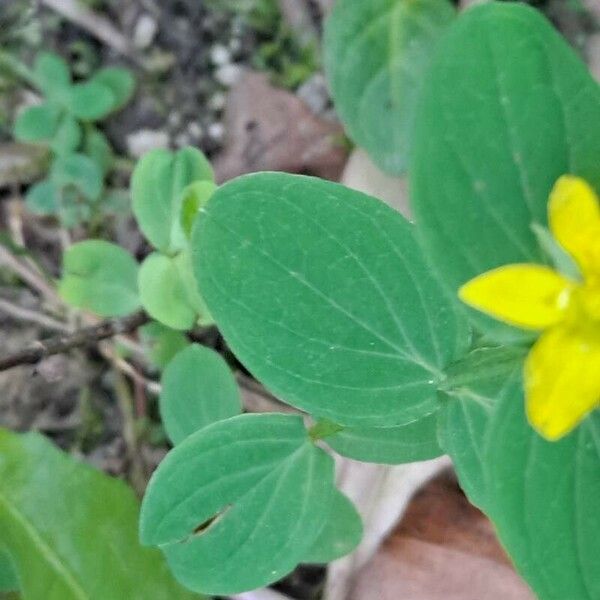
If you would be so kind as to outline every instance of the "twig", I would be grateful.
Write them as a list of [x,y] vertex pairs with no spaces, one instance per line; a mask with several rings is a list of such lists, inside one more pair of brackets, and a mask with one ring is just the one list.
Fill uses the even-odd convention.
[[127,361],[117,355],[113,346],[106,343],[102,343],[98,345],[101,355],[110,362],[123,373],[129,377],[135,382],[143,386],[146,390],[155,395],[159,395],[161,390],[160,383],[150,380],[145,377]]
[[43,296],[48,301],[57,306],[62,306],[62,302],[56,291],[52,286],[42,275],[35,271],[28,265],[16,257],[6,248],[0,245],[0,265],[3,265],[10,269],[24,282]]
[[34,364],[42,359],[55,354],[63,353],[75,348],[97,343],[102,340],[133,331],[149,321],[149,317],[142,311],[133,315],[119,319],[112,319],[104,321],[98,325],[82,329],[70,335],[61,335],[42,341],[38,341],[18,352],[0,358],[0,371],[6,370],[19,365]]
[[115,378],[115,383],[114,387],[123,422],[123,439],[125,443],[129,465],[129,478],[134,489],[141,497],[147,482],[146,475],[146,470],[141,453],[139,451],[135,425],[135,418],[133,410],[133,399],[129,388],[119,367],[113,363]]
[[14,304],[7,300],[0,298],[0,312],[22,321],[36,324],[50,330],[66,333],[70,331],[67,325],[44,314]]
[[42,4],[60,14],[65,18],[86,30],[95,37],[119,53],[129,58],[141,66],[144,66],[141,58],[137,55],[129,41],[122,33],[115,28],[109,20],[95,12],[81,5],[75,0],[40,0]]

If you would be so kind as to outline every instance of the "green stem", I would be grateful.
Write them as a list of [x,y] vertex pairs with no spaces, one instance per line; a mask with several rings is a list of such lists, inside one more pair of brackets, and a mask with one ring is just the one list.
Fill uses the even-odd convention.
[[312,441],[314,442],[318,441],[342,431],[346,427],[325,419],[319,419],[309,430],[309,435]]

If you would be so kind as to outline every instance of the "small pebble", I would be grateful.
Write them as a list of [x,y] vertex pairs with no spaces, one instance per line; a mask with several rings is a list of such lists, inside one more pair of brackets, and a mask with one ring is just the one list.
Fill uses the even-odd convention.
[[135,25],[133,33],[133,43],[136,48],[141,49],[149,47],[153,41],[158,29],[158,26],[156,20],[148,14],[142,14]]
[[210,55],[212,63],[217,66],[222,66],[231,63],[231,54],[228,48],[220,44],[216,44],[212,49]]
[[207,132],[212,139],[216,141],[221,141],[224,137],[225,133],[225,129],[222,123],[215,122],[209,125]]
[[208,106],[211,110],[216,111],[221,111],[225,107],[226,101],[226,95],[221,92],[217,92],[209,98]]
[[141,129],[126,136],[126,142],[129,154],[135,158],[139,158],[148,151],[159,148],[167,148],[169,144],[169,137],[166,131],[160,130]]
[[187,127],[187,131],[190,137],[195,140],[199,140],[203,137],[204,132],[200,124],[196,121],[192,121]]
[[234,85],[238,82],[241,77],[243,73],[243,67],[237,64],[228,64],[222,66],[218,68],[215,74],[215,77],[218,82],[225,87],[230,87]]

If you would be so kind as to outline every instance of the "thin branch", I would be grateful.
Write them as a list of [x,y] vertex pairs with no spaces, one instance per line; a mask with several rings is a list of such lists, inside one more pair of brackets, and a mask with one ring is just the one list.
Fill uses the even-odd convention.
[[6,370],[19,365],[30,364],[35,364],[42,359],[52,355],[66,352],[72,349],[95,344],[102,340],[111,338],[117,335],[128,333],[147,323],[150,319],[145,313],[140,312],[124,318],[107,320],[95,326],[82,329],[70,335],[61,335],[37,342],[22,350],[15,353],[0,357],[0,371]]
[[39,325],[47,329],[64,333],[70,332],[68,325],[43,314],[14,304],[7,300],[0,298],[0,312],[5,314],[18,320]]
[[44,297],[48,301],[57,306],[62,306],[62,302],[56,291],[52,286],[42,275],[35,271],[28,265],[19,259],[5,247],[0,244],[0,265],[3,265],[11,270],[25,283]]
[[143,67],[143,62],[134,50],[128,38],[118,31],[110,21],[101,15],[81,5],[75,0],[41,0],[42,4],[60,14],[68,20],[76,24],[107,45],[119,53],[130,58],[139,65]]

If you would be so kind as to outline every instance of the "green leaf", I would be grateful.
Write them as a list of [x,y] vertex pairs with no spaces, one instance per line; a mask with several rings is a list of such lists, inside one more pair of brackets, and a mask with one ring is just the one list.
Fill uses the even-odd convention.
[[133,94],[135,87],[135,80],[131,72],[127,69],[115,67],[107,67],[101,69],[95,73],[90,82],[94,84],[99,84],[107,88],[112,92],[114,100],[111,108],[111,112],[122,108],[130,99]]
[[147,352],[152,363],[160,369],[164,369],[174,356],[190,344],[185,335],[179,331],[174,330],[167,327],[158,322],[151,322],[139,329],[141,338],[144,344],[148,348]]
[[137,537],[138,505],[133,493],[127,486],[71,459],[37,434],[17,435],[3,430],[0,434],[0,544],[9,552],[19,579],[23,598],[30,600],[95,600],[99,599],[158,600],[186,600],[195,597],[180,588],[170,575],[160,553],[140,547]]
[[226,362],[219,354],[208,348],[195,344],[181,351],[167,366],[162,377],[162,390],[160,396],[160,408],[161,418],[170,439],[175,446],[191,434],[211,424],[240,414],[242,409],[240,392],[234,377]]
[[440,38],[455,17],[455,10],[449,0],[371,0],[367,2],[352,0],[339,0],[336,4],[327,22],[325,32],[325,64],[336,108],[354,141],[365,148],[382,169],[394,174],[402,174],[407,168],[408,156],[412,146],[415,115],[418,105],[422,82]]
[[50,52],[40,52],[37,56],[33,67],[34,77],[41,91],[49,97],[53,99],[62,100],[66,92],[71,85],[71,76],[69,67],[65,60],[57,54]]
[[516,402],[521,402],[522,390],[521,374],[525,353],[523,349],[516,348],[496,347],[479,349],[472,352],[465,358],[453,364],[447,371],[448,377],[444,385],[446,396],[440,413],[439,434],[440,445],[452,459],[462,487],[472,503],[485,510],[489,504],[485,476],[484,451],[488,424],[496,403],[503,398],[511,398]]
[[187,240],[181,225],[182,193],[188,185],[196,181],[206,180],[213,181],[214,175],[211,166],[202,153],[194,148],[188,147],[174,153],[166,150],[159,149],[147,153],[137,164],[132,177],[132,190],[133,210],[141,230],[154,247],[166,253],[176,252],[186,247]]
[[198,181],[191,184],[183,191],[182,196],[181,223],[184,232],[187,238],[190,238],[194,222],[199,212],[207,203],[217,189],[216,183],[209,181]]
[[45,216],[48,215],[58,215],[60,208],[60,194],[55,184],[51,181],[46,179],[31,186],[27,191],[25,198],[27,209],[32,213]]
[[[19,583],[13,566],[12,561],[8,555],[0,550],[0,594],[4,592],[15,591],[19,589]],[[2,540],[0,538],[0,545],[2,544]]]
[[75,151],[81,142],[82,134],[81,129],[77,121],[72,115],[65,113],[62,117],[58,126],[51,140],[51,146],[55,153],[59,155],[68,154]]
[[302,563],[328,563],[350,553],[361,541],[363,530],[361,518],[353,504],[344,494],[336,490],[334,494],[330,512],[325,525],[315,541],[303,558]]
[[180,278],[183,283],[190,306],[194,308],[198,324],[206,327],[214,324],[214,321],[208,310],[207,306],[199,290],[193,267],[191,252],[189,247],[177,255],[174,260],[175,265],[179,273]]
[[253,374],[283,400],[310,413],[350,427],[392,426],[409,423],[433,412],[437,408],[436,384],[444,367],[462,352],[469,335],[428,270],[414,237],[414,228],[399,213],[373,198],[329,182],[306,177],[272,173],[245,176],[218,189],[195,225],[192,240],[195,274],[210,311],[233,351]]
[[310,442],[301,417],[286,415],[245,415],[212,424],[190,436],[168,454],[152,478],[142,505],[141,534],[142,543],[160,545],[175,576],[190,589],[221,595],[228,595],[267,585],[291,571],[306,555],[325,525],[334,495],[332,458]]
[[386,464],[399,464],[431,459],[444,454],[439,446],[437,438],[437,411],[418,420],[404,425],[393,427],[347,428],[325,439],[326,443],[339,454],[359,461]]
[[139,270],[138,281],[141,301],[146,311],[156,320],[173,329],[180,330],[190,329],[196,323],[197,313],[194,307],[190,304],[186,285],[182,279],[174,259],[156,252],[149,255],[142,264]]
[[62,188],[73,186],[84,196],[88,199],[94,201],[98,199],[103,189],[103,176],[101,171],[97,164],[88,157],[82,154],[70,154],[65,156],[59,156],[54,162],[52,166],[50,175],[51,179],[57,187]]
[[141,306],[137,288],[138,266],[134,258],[125,250],[119,246],[102,240],[87,240],[73,245],[63,254],[63,274],[59,284],[59,291],[63,299],[71,305],[94,313],[101,316],[122,316],[132,313]]
[[526,420],[523,398],[507,396],[500,399],[492,417],[487,438],[485,460],[491,514],[500,538],[519,570],[540,598],[547,600],[562,600],[566,598],[593,600],[600,597],[600,572],[596,566],[600,550],[600,515],[598,511],[598,499],[600,492],[600,414],[596,410],[570,435],[558,442],[547,442],[536,433]]
[[88,126],[85,132],[83,144],[83,152],[95,162],[100,167],[103,174],[108,173],[113,165],[114,159],[113,149],[105,135],[99,130],[92,126]]
[[69,91],[67,102],[67,107],[73,115],[79,119],[86,121],[94,121],[102,118],[111,113],[116,104],[116,98],[111,88],[98,82],[90,81],[83,83],[74,84]]
[[[585,66],[540,12],[521,4],[491,2],[464,12],[441,42],[423,90],[416,128],[411,190],[414,211],[424,247],[435,270],[453,296],[461,285],[473,277],[495,267],[511,263],[544,262],[544,255],[530,226],[535,223],[546,225],[548,195],[555,181],[566,172],[581,176],[600,190],[600,92]],[[470,315],[477,326],[494,338],[521,335],[473,310]]]
[[30,107],[23,110],[18,116],[15,122],[14,129],[14,135],[19,140],[28,142],[45,141],[52,139],[59,125],[59,121],[61,113],[60,109],[56,105],[49,103],[44,103],[39,105]]

